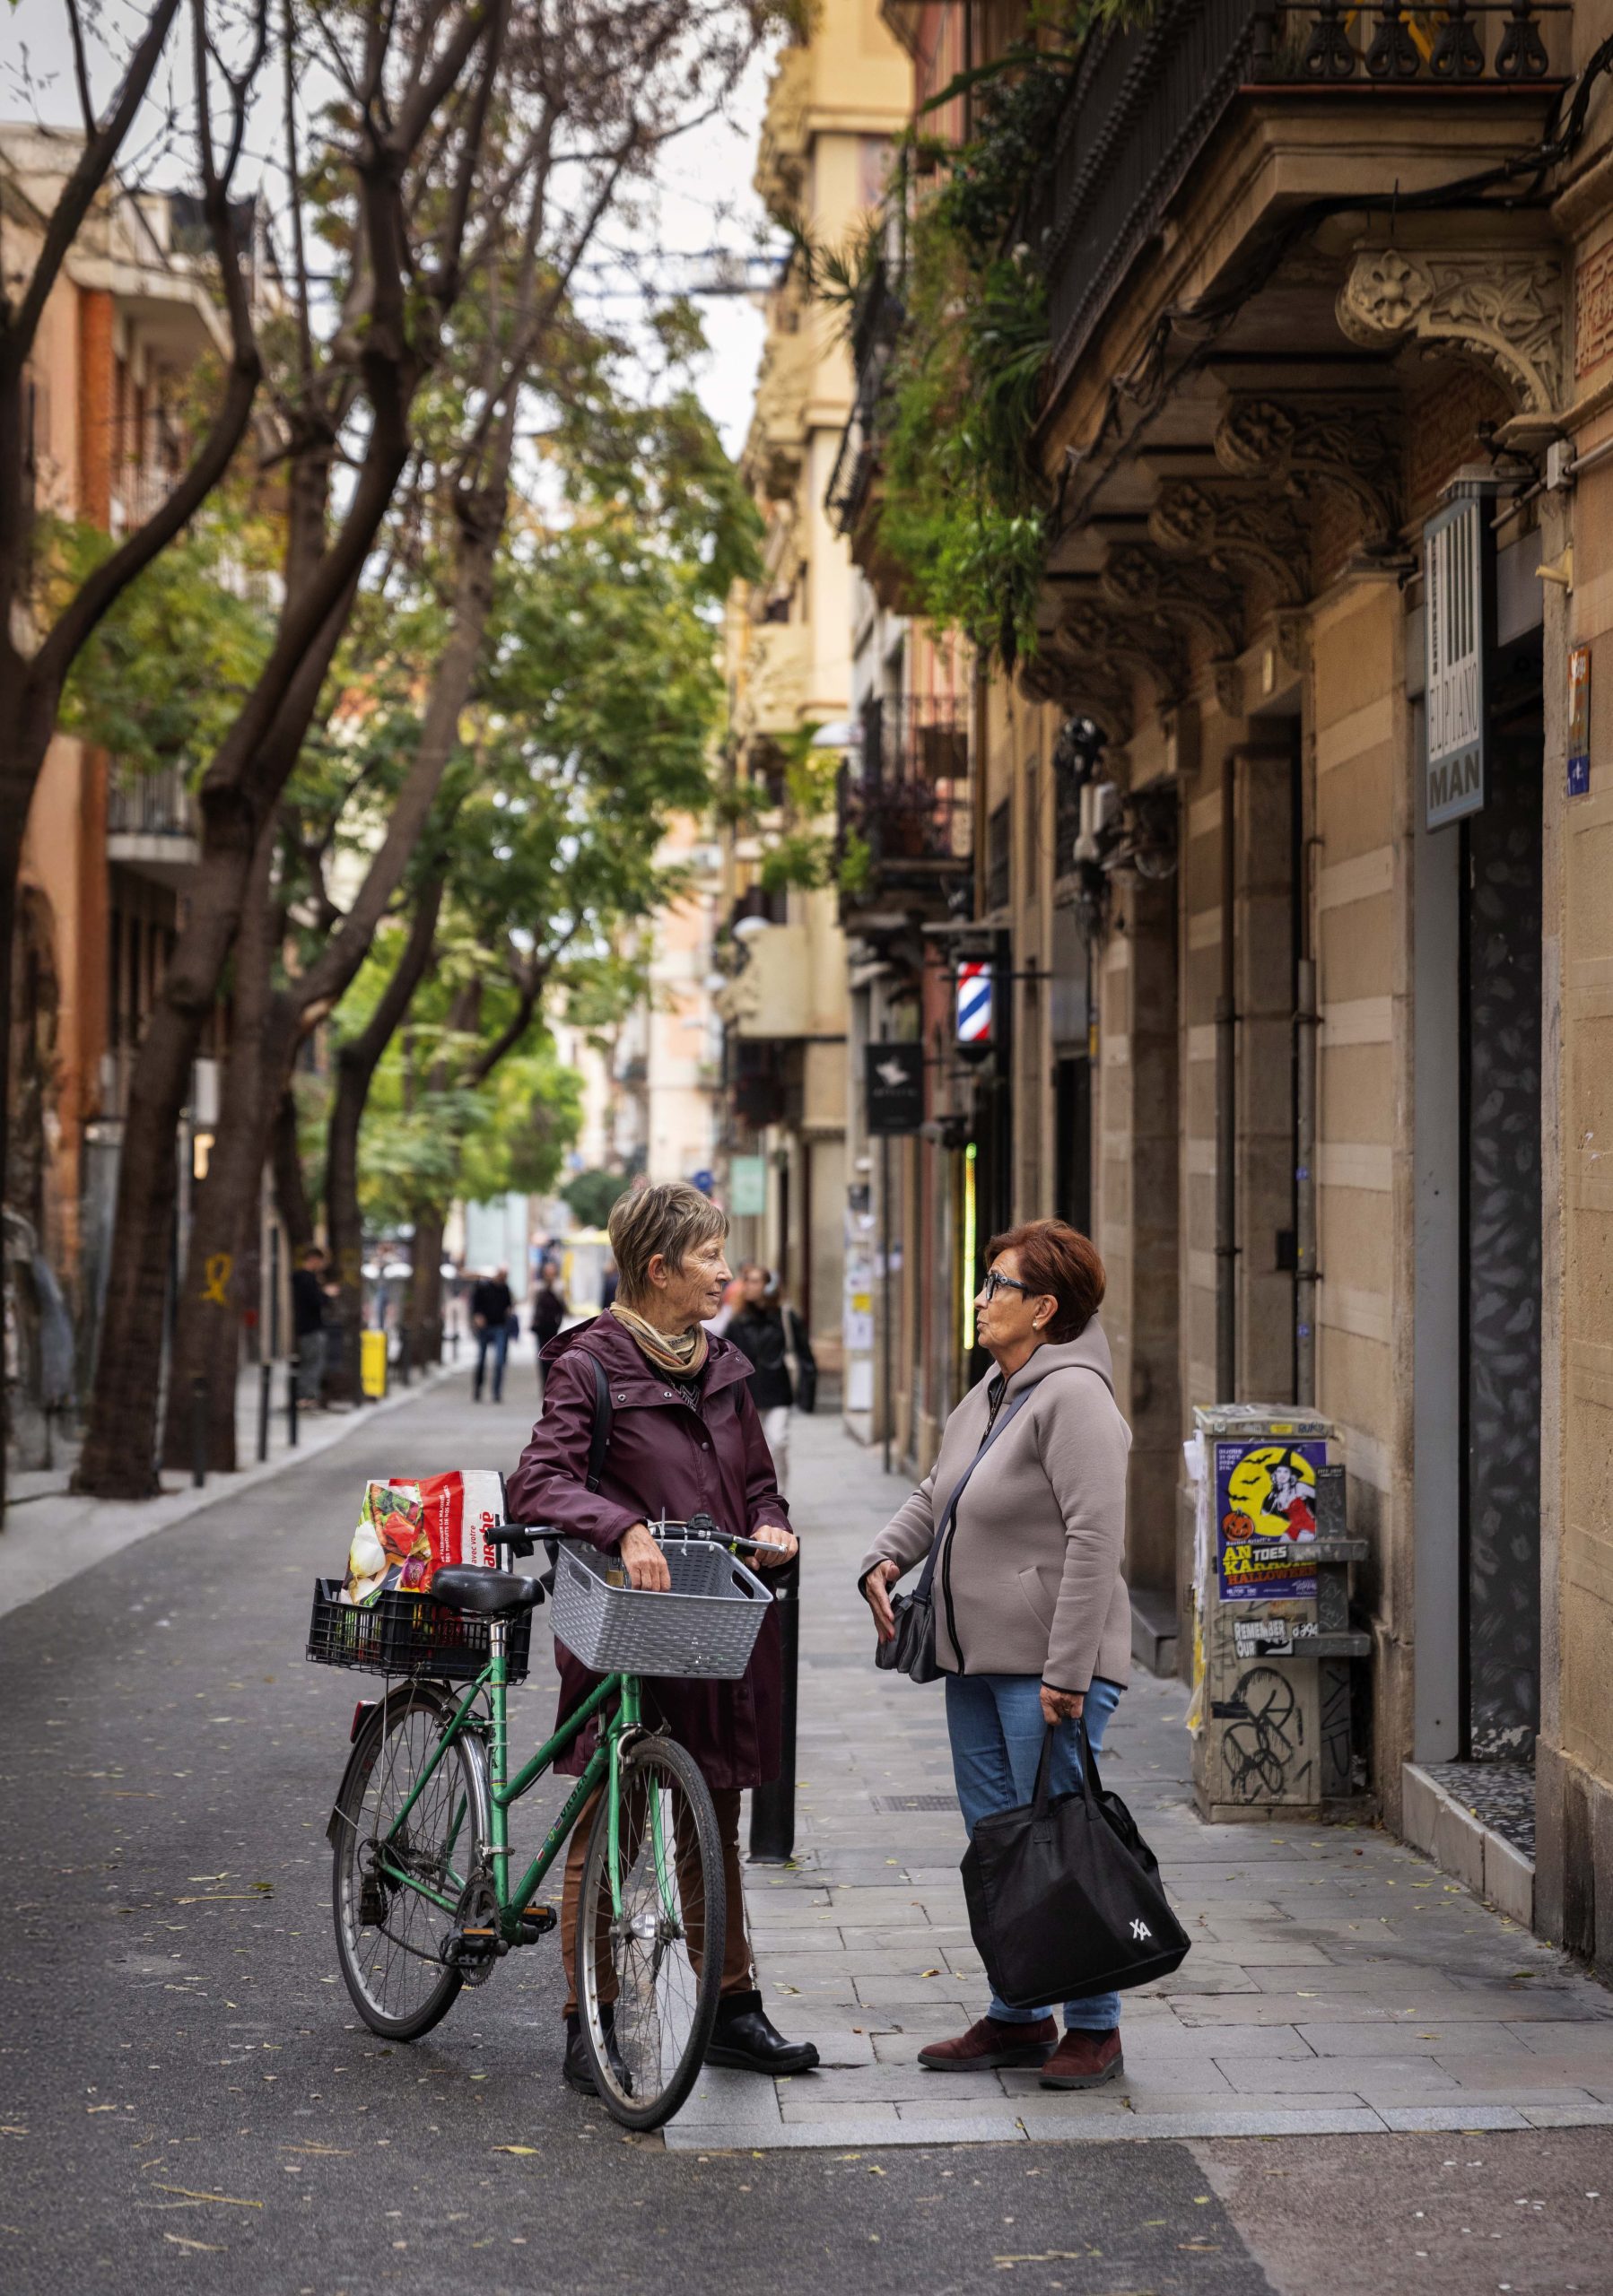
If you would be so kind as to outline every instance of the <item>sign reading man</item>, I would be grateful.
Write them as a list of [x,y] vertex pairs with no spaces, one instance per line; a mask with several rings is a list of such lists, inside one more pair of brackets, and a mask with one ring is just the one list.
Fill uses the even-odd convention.
[[1495,646],[1495,564],[1487,500],[1478,498],[1456,500],[1429,521],[1425,530],[1425,621],[1426,666],[1426,825],[1430,831],[1483,808],[1487,744],[1487,679]]

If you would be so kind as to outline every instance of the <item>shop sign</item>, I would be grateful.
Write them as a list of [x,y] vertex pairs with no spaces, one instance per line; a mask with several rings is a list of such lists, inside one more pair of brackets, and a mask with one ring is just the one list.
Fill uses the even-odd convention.
[[871,1136],[910,1134],[918,1131],[924,1121],[923,1046],[918,1041],[870,1043],[866,1047],[865,1094],[867,1130]]
[[733,1217],[754,1217],[764,1214],[766,1208],[766,1160],[761,1154],[733,1155],[729,1168],[729,1212]]
[[1426,665],[1426,825],[1431,831],[1482,808],[1486,797],[1487,681],[1495,626],[1494,554],[1487,500],[1471,499],[1456,501],[1430,519],[1425,530],[1425,627]]

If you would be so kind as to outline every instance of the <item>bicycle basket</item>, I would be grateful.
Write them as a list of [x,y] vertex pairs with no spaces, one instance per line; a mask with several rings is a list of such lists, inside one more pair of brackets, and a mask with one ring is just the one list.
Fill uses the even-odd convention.
[[[471,1681],[487,1665],[490,1655],[490,1621],[466,1616],[432,1601],[428,1595],[390,1590],[362,1608],[339,1602],[340,1581],[317,1579],[305,1657],[310,1662],[389,1675]],[[511,1684],[526,1680],[529,1653],[532,1614],[528,1610],[510,1620],[507,1640],[508,1678]]]
[[671,1592],[650,1592],[607,1583],[606,1572],[615,1565],[595,1551],[567,1544],[560,1548],[553,1599],[554,1636],[589,1668],[602,1674],[619,1670],[650,1677],[735,1679],[744,1674],[772,1597],[762,1581],[723,1547],[713,1544],[669,1542],[664,1550],[672,1577]]

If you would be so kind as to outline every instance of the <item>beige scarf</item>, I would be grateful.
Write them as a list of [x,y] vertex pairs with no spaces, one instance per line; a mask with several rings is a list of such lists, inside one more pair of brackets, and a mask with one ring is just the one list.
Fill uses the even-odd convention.
[[620,1320],[650,1363],[662,1373],[674,1378],[689,1379],[698,1375],[707,1361],[710,1339],[704,1326],[697,1324],[692,1332],[673,1335],[658,1330],[635,1312],[618,1302],[612,1303],[609,1312]]

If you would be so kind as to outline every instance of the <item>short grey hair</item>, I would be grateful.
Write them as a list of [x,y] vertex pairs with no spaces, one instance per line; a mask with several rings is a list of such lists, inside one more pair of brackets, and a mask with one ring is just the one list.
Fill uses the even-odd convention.
[[619,1274],[621,1292],[626,1302],[641,1297],[650,1289],[648,1268],[657,1254],[663,1257],[669,1270],[678,1270],[692,1249],[728,1235],[728,1216],[720,1207],[688,1183],[679,1181],[647,1187],[621,1196],[610,1213],[607,1233]]

